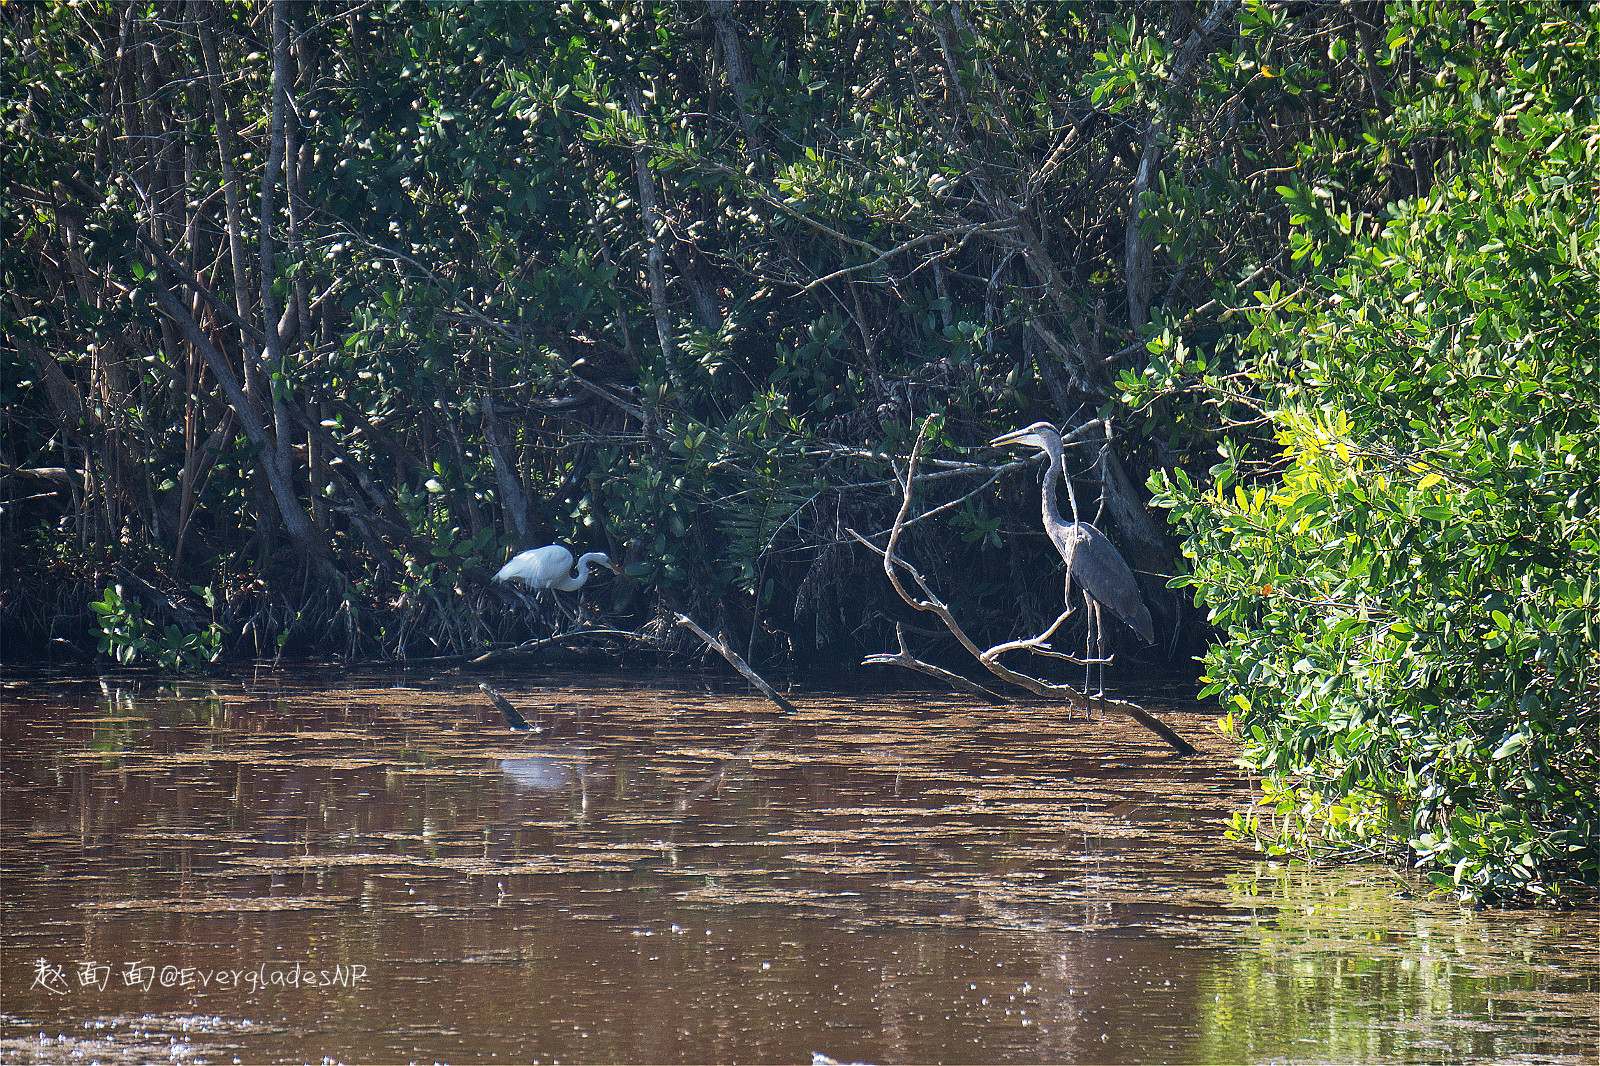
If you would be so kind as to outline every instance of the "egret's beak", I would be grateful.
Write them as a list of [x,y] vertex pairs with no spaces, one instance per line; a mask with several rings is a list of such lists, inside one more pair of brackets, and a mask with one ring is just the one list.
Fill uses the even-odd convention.
[[1011,446],[1026,443],[1032,443],[1025,440],[1031,434],[1026,430],[1014,430],[995,438],[989,442],[991,447],[998,447]]

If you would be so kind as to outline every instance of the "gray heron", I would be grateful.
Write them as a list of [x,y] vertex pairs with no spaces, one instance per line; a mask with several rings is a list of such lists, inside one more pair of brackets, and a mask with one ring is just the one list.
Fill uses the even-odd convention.
[[[1085,692],[1087,696],[1093,662],[1101,664],[1099,695],[1104,696],[1104,635],[1101,615],[1102,607],[1135,631],[1147,644],[1155,641],[1152,619],[1130,567],[1104,534],[1092,524],[1076,520],[1076,501],[1071,482],[1066,475],[1062,439],[1053,425],[1039,421],[1023,429],[1001,435],[990,442],[993,447],[1017,446],[1038,448],[1051,460],[1044,481],[1041,509],[1045,530],[1067,564],[1065,595],[1069,601],[1074,580],[1084,596],[1087,612]],[[1075,520],[1065,521],[1057,510],[1057,478],[1067,483]]]

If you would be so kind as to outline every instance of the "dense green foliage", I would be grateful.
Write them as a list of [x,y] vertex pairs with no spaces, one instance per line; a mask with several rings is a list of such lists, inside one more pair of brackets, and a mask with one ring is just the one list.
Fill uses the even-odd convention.
[[[1147,333],[1211,336],[1239,286],[1291,276],[1287,220],[1272,187],[1308,159],[1311,137],[1353,142],[1378,113],[1377,85],[1420,76],[1404,42],[1384,42],[1378,7],[1291,14],[1289,5],[765,4],[210,4],[151,2],[6,7],[5,339],[6,631],[13,644],[94,643],[87,604],[114,583],[157,622],[230,634],[227,651],[418,655],[517,636],[527,619],[485,582],[510,548],[560,540],[608,549],[640,583],[619,588],[611,606],[638,616],[665,602],[724,618],[770,656],[849,661],[890,641],[901,608],[842,530],[882,531],[894,507],[889,465],[922,413],[945,411],[946,445],[973,445],[1021,422],[1120,414],[1115,374],[1143,366]],[[1052,616],[1052,583],[1023,580],[1060,564],[1034,530],[1025,487],[1014,480],[917,531],[918,551],[948,573],[962,615],[1003,635]],[[1119,442],[1107,490],[1109,528],[1146,580],[1165,648],[1185,656],[1200,634],[1162,587],[1172,552],[1138,487],[1149,468],[1183,460],[1195,441],[1180,411]],[[1421,169],[1360,158],[1363,205],[1417,188]],[[982,484],[980,467],[928,486],[949,498]]]
[[1512,7],[1481,13],[1480,34],[1466,41],[1458,26],[1435,21],[1428,31],[1449,41],[1436,83],[1397,110],[1397,121],[1453,129],[1465,152],[1458,172],[1374,218],[1299,199],[1298,254],[1313,266],[1302,290],[1265,296],[1239,340],[1252,362],[1256,402],[1271,420],[1280,449],[1262,469],[1243,443],[1225,449],[1212,487],[1157,474],[1156,485],[1184,531],[1193,573],[1175,583],[1192,586],[1226,636],[1206,656],[1207,677],[1245,741],[1245,760],[1266,776],[1270,821],[1240,820],[1235,830],[1288,847],[1328,843],[1360,853],[1387,853],[1395,843],[1466,895],[1554,894],[1567,878],[1595,883],[1600,639],[1600,201],[1600,11],[1588,6]]
[[[1206,667],[1293,820],[1286,847],[1313,828],[1376,851],[1406,839],[1471,889],[1546,891],[1570,869],[1592,879],[1594,585],[1593,13],[1577,5],[1167,3],[254,3],[130,0],[2,5],[5,170],[1,614],[8,650],[77,652],[188,669],[225,655],[460,655],[542,631],[546,621],[488,580],[511,550],[555,541],[604,550],[627,567],[602,609],[628,627],[685,608],[763,662],[839,663],[891,647],[907,612],[847,530],[881,535],[898,506],[892,467],[926,413],[943,413],[919,501],[960,505],[908,529],[906,544],[979,639],[1037,632],[1059,609],[1059,559],[1039,531],[1032,479],[995,476],[981,443],[1026,422],[1108,419],[1119,431],[1109,452],[1070,457],[1082,493],[1144,583],[1160,642],[1117,650],[1123,663],[1185,665],[1211,632],[1166,583],[1180,565],[1142,485],[1150,481],[1187,536],[1194,589],[1226,637]],[[952,644],[913,628],[919,654],[940,657]]]

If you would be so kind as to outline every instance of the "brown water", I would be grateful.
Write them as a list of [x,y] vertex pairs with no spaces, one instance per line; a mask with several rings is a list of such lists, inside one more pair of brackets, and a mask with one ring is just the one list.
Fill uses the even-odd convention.
[[1310,871],[1273,867],[1220,838],[1220,824],[1248,794],[1205,713],[1178,705],[1162,715],[1207,753],[1184,760],[1119,722],[1071,720],[1039,703],[990,709],[954,695],[793,695],[801,713],[785,720],[742,689],[680,676],[539,672],[491,681],[548,731],[535,738],[508,732],[469,677],[264,673],[209,685],[12,679],[4,687],[3,730],[3,1056],[6,1061],[809,1062],[813,1054],[875,1062],[1594,1062],[1600,1050],[1596,913],[1465,913],[1381,868]]

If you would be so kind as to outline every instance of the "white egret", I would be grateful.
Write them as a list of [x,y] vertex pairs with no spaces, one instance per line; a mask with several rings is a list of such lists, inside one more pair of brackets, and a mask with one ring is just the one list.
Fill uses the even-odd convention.
[[[504,565],[494,576],[494,581],[504,583],[518,583],[531,590],[549,590],[567,592],[575,592],[582,588],[590,578],[592,564],[620,574],[621,569],[611,563],[607,555],[601,552],[585,553],[577,561],[575,574],[572,552],[560,545],[548,545],[519,553]],[[570,618],[573,614],[557,596],[556,603]]]
[[620,573],[620,569],[611,563],[607,555],[601,552],[586,553],[577,560],[575,575],[572,552],[559,545],[550,545],[518,553],[493,576],[496,582],[518,582],[530,589],[553,589],[572,593],[582,588],[590,577],[592,564]]

